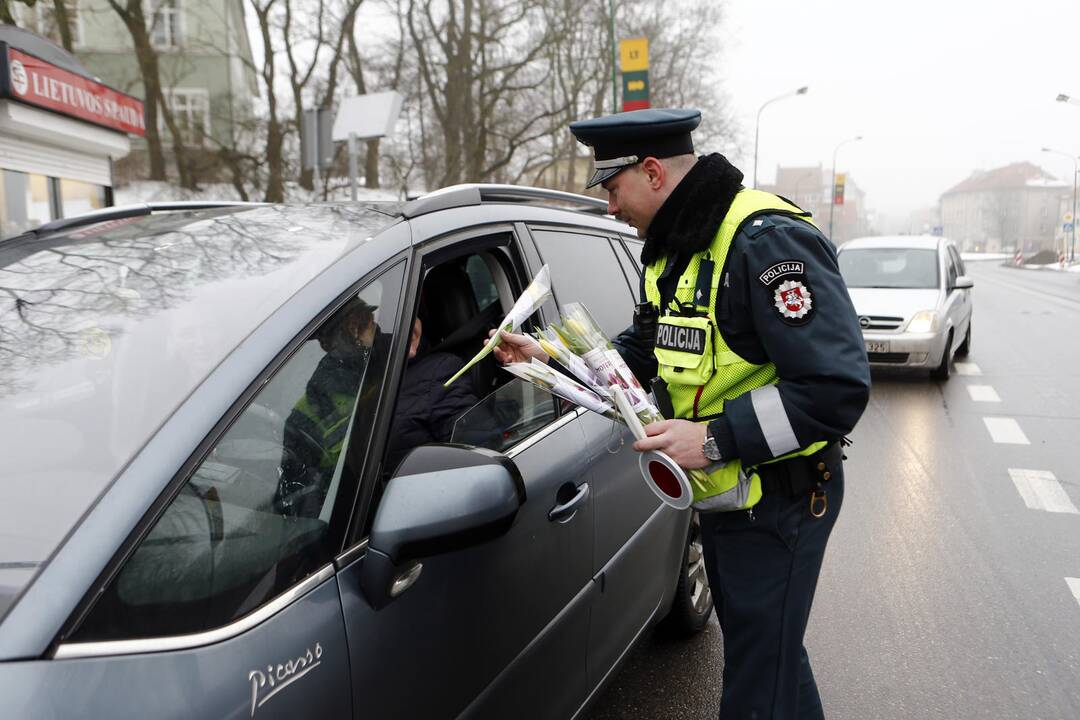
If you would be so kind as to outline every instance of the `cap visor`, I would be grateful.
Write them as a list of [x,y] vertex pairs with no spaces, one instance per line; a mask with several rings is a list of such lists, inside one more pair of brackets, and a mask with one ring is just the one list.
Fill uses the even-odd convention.
[[599,169],[595,170],[593,175],[585,186],[586,189],[591,188],[599,184],[612,177],[627,167],[628,165],[618,167]]

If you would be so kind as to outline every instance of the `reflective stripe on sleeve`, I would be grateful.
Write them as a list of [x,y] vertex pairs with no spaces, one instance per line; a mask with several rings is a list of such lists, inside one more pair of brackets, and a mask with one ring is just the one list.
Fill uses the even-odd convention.
[[778,389],[774,384],[752,390],[751,396],[752,405],[760,428],[771,453],[776,458],[798,449],[799,445],[785,410]]

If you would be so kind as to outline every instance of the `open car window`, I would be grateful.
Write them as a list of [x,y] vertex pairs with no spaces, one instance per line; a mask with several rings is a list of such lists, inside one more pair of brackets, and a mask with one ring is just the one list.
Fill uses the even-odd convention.
[[512,379],[489,394],[465,413],[455,422],[450,442],[469,444],[503,452],[524,440],[553,421],[559,414],[559,400],[542,389],[517,378]]

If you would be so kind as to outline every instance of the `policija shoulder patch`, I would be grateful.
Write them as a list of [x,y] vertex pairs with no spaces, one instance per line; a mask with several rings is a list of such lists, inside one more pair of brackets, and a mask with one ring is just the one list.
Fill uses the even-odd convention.
[[803,325],[811,319],[814,310],[813,296],[805,276],[805,266],[802,261],[789,260],[774,264],[762,272],[758,278],[761,283],[772,291],[773,304],[783,321],[791,325]]

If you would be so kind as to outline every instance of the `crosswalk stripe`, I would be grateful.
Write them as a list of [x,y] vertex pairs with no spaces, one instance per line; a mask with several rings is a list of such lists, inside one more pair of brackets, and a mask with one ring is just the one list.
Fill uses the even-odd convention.
[[1080,514],[1080,510],[1075,506],[1054,474],[1048,471],[1009,468],[1009,473],[1015,486],[1028,508],[1050,512],[1076,514]]
[[956,371],[959,375],[974,376],[978,376],[983,374],[980,368],[976,363],[970,362],[957,362],[953,364]]
[[1031,444],[1015,419],[1000,417],[984,417],[983,420],[994,442],[1001,444],[1017,444],[1026,445]]
[[1080,603],[1080,578],[1065,577],[1065,580],[1078,603]]
[[1001,402],[1001,399],[992,386],[986,385],[968,385],[967,389],[972,400],[976,402]]

